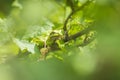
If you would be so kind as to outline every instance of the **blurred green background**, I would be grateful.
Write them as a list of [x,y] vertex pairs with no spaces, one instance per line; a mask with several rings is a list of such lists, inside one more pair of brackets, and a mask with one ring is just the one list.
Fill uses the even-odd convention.
[[[40,44],[44,44],[41,42],[39,42],[38,35],[44,40],[49,33],[52,29],[56,29],[60,31],[66,18],[70,12],[70,4],[66,4],[66,0],[0,0],[0,80],[120,80],[120,44],[120,1],[118,0],[93,0],[93,3],[87,8],[83,10],[74,16],[73,18],[77,18],[72,22],[77,23],[77,19],[81,23],[86,25],[84,21],[94,21],[94,22],[93,26],[97,33],[97,39],[90,44],[84,47],[74,48],[69,46],[60,50],[53,52],[51,52],[49,56],[48,54],[47,60],[43,61],[38,61],[38,59],[40,55],[39,49],[37,48],[36,47],[34,51],[33,49],[34,45],[31,43],[25,42],[30,40],[37,45],[38,43]],[[23,54],[27,54],[26,49],[32,54],[29,55],[22,55],[24,56],[19,58],[15,56],[20,53],[20,49],[22,50]],[[80,5],[86,2],[88,0],[67,0],[70,1],[78,1]],[[74,45],[79,43],[73,43],[71,42],[70,44]]]

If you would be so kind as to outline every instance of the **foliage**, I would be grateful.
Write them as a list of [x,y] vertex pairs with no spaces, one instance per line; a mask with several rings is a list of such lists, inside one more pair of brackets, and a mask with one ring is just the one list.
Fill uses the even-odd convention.
[[[0,63],[5,65],[3,66],[9,66],[12,71],[13,76],[17,73],[20,73],[14,78],[18,80],[21,79],[30,80],[38,79],[49,80],[50,76],[52,80],[62,80],[60,79],[67,80],[65,79],[74,80],[72,79],[78,80],[82,79],[83,80],[114,80],[112,79],[106,79],[109,77],[104,76],[103,78],[99,76],[103,76],[99,72],[104,74],[102,71],[106,65],[104,64],[110,65],[109,62],[112,61],[112,67],[115,65],[119,66],[119,64],[113,64],[113,63],[117,61],[119,52],[118,49],[119,39],[119,26],[118,28],[120,18],[119,13],[120,13],[119,6],[120,2],[116,0],[115,1],[111,0],[13,0],[7,0],[3,1],[0,1]],[[13,67],[15,70],[22,69],[23,73],[19,71],[14,73]],[[112,72],[117,74],[114,70],[109,73],[113,76]],[[99,71],[99,65],[102,65],[101,71]],[[9,79],[6,78],[5,80],[13,80],[8,77]],[[57,75],[56,71],[61,73]],[[113,55],[114,51],[117,54]],[[61,72],[60,69],[64,69]],[[29,74],[30,71],[33,74]],[[24,79],[22,77],[26,75]],[[9,6],[10,7],[6,7],[6,5]],[[46,79],[45,75],[48,77]],[[53,71],[53,74],[50,73]],[[115,68],[119,70],[119,68]],[[32,76],[30,75],[35,74]]]
[[[43,52],[45,56],[47,53],[49,56],[49,52],[52,52],[60,49],[62,54],[65,51],[64,50],[68,51],[66,47],[73,46],[77,48],[77,47],[84,46],[88,45],[91,41],[89,40],[94,38],[91,37],[95,35],[94,34],[95,32],[90,27],[94,22],[93,16],[87,13],[92,11],[94,5],[94,2],[92,1],[88,1],[83,3],[79,1],[75,1],[75,3],[74,0],[67,1],[69,0],[59,2],[53,1],[38,2],[38,4],[35,3],[38,1],[25,1],[21,3],[18,2],[18,0],[15,0],[12,5],[13,7],[10,16],[5,19],[1,19],[1,32],[9,32],[9,35],[10,37],[16,45],[18,45],[19,48],[21,52],[21,53],[18,54],[23,54],[22,51],[26,50],[30,53],[36,53],[42,54]],[[47,7],[44,8],[48,9],[47,13],[44,9],[43,14],[37,10],[39,9],[33,10],[32,15],[30,13],[29,16],[31,18],[27,18],[26,14],[32,12],[28,11],[29,12],[23,11],[27,9],[32,5],[33,5],[33,9],[37,8],[37,7],[41,9],[40,11],[42,11],[41,7],[38,7],[38,5],[50,5]],[[42,14],[39,17],[37,13],[38,12]],[[52,10],[54,13],[48,15]],[[44,50],[48,50],[45,54],[44,51]],[[39,49],[39,52],[37,49],[37,52],[35,48]],[[32,19],[32,21],[31,21],[27,19]],[[49,11],[49,7],[50,6],[51,7]],[[71,11],[67,12],[69,8],[69,10]],[[92,35],[90,35],[91,33],[92,31]],[[57,10],[58,8],[59,10],[59,11]],[[63,55],[67,55],[65,54],[63,54]],[[92,8],[92,9],[88,9],[91,8]],[[72,44],[71,42],[72,39]],[[60,6],[59,4],[60,2]],[[14,34],[13,32],[14,30]]]

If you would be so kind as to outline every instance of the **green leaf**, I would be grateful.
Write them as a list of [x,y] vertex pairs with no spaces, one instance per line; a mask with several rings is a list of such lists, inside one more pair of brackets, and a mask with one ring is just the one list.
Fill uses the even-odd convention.
[[26,41],[23,41],[15,38],[13,39],[14,41],[19,47],[22,51],[26,49],[27,49],[27,51],[31,52],[33,55],[35,52],[34,47],[35,49],[35,44],[32,44]]

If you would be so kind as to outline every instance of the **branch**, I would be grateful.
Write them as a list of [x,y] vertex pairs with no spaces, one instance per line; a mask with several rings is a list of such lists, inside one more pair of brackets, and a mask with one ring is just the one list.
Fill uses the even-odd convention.
[[75,39],[78,37],[79,37],[89,32],[92,28],[91,26],[79,32],[68,37],[68,38],[65,42]]
[[76,13],[81,10],[86,6],[91,3],[90,2],[89,0],[77,9],[71,12],[68,16],[64,23],[63,30],[64,30],[65,40],[64,38],[65,42],[66,42],[68,38],[68,37],[67,24],[70,18]]
[[67,24],[73,13],[74,12],[71,12],[65,21],[64,24],[63,31],[64,29],[65,41],[66,41],[68,37]]

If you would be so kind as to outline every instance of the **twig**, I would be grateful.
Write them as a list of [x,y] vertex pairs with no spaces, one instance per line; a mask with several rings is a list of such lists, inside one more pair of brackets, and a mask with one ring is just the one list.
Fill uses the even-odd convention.
[[78,37],[79,37],[89,32],[92,28],[91,26],[81,31],[77,32],[77,33],[70,36],[68,38],[66,42],[77,38]]
[[65,42],[68,41],[68,35],[69,37],[67,29],[67,24],[70,18],[76,13],[81,10],[86,6],[91,3],[90,2],[89,0],[77,9],[71,12],[68,16],[64,23],[63,29],[64,31],[65,39],[64,40]]

